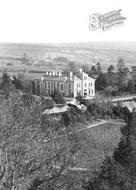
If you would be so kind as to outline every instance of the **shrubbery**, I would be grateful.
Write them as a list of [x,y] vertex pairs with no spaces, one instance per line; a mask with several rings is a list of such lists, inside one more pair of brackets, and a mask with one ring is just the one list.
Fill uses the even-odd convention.
[[116,190],[123,190],[136,189],[136,160],[136,127],[135,129],[136,123],[136,113],[128,113],[128,111],[125,107],[124,109],[122,109],[119,115],[120,116],[126,120],[127,124],[126,126],[125,126],[121,129],[122,133],[122,137],[118,146],[115,150],[113,155],[112,158],[109,157],[105,159],[99,171],[96,172],[96,174],[83,184],[84,189],[87,190]]

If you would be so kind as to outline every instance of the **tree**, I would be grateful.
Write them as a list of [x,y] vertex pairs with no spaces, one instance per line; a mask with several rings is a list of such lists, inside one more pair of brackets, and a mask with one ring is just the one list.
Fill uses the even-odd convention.
[[124,137],[125,138],[121,138],[120,142],[117,148],[115,149],[113,157],[114,157],[115,161],[124,166],[127,166],[125,165],[129,166],[130,164],[130,158],[129,160],[131,150],[132,150],[131,144],[129,140],[130,139],[128,139]]
[[83,64],[82,67],[83,72],[88,73],[89,71],[89,65],[85,64]]
[[108,75],[109,74],[112,74],[115,68],[113,65],[110,65],[107,70]]
[[14,74],[12,83],[15,84],[16,89],[24,90],[23,89],[23,85],[21,80],[17,79],[15,75]]
[[107,80],[108,86],[113,87],[115,86],[116,80],[116,74],[114,73],[114,69],[115,69],[113,65],[110,65],[107,70]]
[[12,83],[9,75],[5,72],[6,73],[3,73],[1,86],[1,90],[3,90],[4,95],[8,96],[10,92],[12,92],[15,88],[15,87]]
[[122,71],[125,66],[125,63],[123,58],[119,58],[117,62],[117,69],[118,71]]
[[99,171],[97,171],[96,175],[92,178],[86,183],[84,183],[84,189],[89,190],[103,189],[104,190],[113,190],[111,189],[121,190],[136,189],[136,127],[135,129],[136,123],[136,112],[130,113],[128,114],[128,110],[124,109],[124,116],[125,118],[125,114],[130,115],[129,116],[127,120],[126,119],[127,125],[123,127],[121,131],[122,131],[123,136],[118,146],[115,150],[114,154],[112,158],[106,158],[104,161],[102,166],[101,166]]
[[23,65],[27,65],[30,64],[30,60],[27,54],[25,52],[22,58],[22,63]]
[[101,64],[98,62],[97,61],[96,68],[98,74],[102,73],[102,71]]
[[68,58],[67,57],[59,56],[55,58],[54,57],[54,61],[58,62],[59,63],[68,63]]
[[55,90],[51,95],[51,96],[56,104],[64,104],[65,102],[64,98],[63,97],[59,92],[60,91]]
[[84,100],[82,96],[80,95],[79,94],[76,98],[77,101],[81,104],[85,103],[84,102]]
[[133,73],[136,73],[136,66],[132,66],[131,69]]
[[117,86],[118,86],[120,92],[124,92],[127,91],[127,86],[128,82],[127,79],[127,74],[124,69],[120,69],[118,73],[118,82]]
[[132,187],[131,180],[131,179],[126,168],[123,167],[116,163],[112,158],[108,157],[106,157],[104,161],[102,166],[100,168],[100,172],[95,172],[94,178],[93,176],[92,179],[87,182],[84,182],[83,186],[85,190],[122,190],[135,189],[135,185],[133,186]]
[[[110,97],[113,96],[115,95],[113,94],[116,94],[117,89],[111,86],[109,86],[105,88],[105,95]],[[109,84],[109,81],[108,82]]]
[[124,66],[123,71],[126,75],[130,72],[129,69],[130,68],[125,67]]
[[97,79],[96,80],[96,84],[95,82],[96,86],[96,89],[99,90],[104,90],[107,86],[107,78],[105,74],[104,73],[100,73]]
[[69,71],[73,72],[77,72],[77,67],[74,61],[71,61],[68,63]]
[[131,93],[135,92],[134,85],[132,80],[129,80],[127,86],[127,91]]
[[90,74],[94,75],[97,74],[97,71],[94,65],[92,65],[90,72]]
[[70,134],[65,131],[60,130],[62,124],[58,123],[48,116],[42,114],[41,107],[34,102],[28,106],[24,106],[22,100],[21,96],[17,94],[11,94],[9,99],[3,101],[0,105],[0,186],[2,190],[9,189],[11,190],[16,189],[22,190],[47,189],[52,189],[56,190],[66,186],[67,184],[65,180],[69,172],[68,168],[73,165],[73,155],[75,154],[76,150],[75,138]]

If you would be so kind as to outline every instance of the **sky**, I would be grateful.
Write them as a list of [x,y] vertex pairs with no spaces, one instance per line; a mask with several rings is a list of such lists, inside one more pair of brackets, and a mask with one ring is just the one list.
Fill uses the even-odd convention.
[[[135,0],[0,0],[0,42],[17,43],[69,43],[80,42],[103,41],[136,41],[136,23],[135,19],[136,17],[135,4]],[[93,31],[89,29],[89,16],[94,13],[98,13],[102,14],[119,9],[122,9],[122,16],[127,18],[123,26],[114,27],[109,30],[104,32],[100,30]]]

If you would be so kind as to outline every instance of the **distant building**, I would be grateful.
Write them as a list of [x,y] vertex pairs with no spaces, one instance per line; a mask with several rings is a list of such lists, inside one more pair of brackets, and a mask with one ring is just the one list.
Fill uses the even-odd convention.
[[89,77],[87,73],[82,72],[82,70],[79,71],[81,72],[76,74],[78,75],[73,75],[72,71],[71,73],[70,71],[69,76],[63,75],[60,73],[53,73],[49,75],[44,75],[42,79],[36,84],[39,85],[40,85],[41,93],[42,94],[50,95],[51,94],[56,90],[60,92],[63,96],[68,97],[76,97],[79,95],[87,97],[94,97],[95,95],[95,79]]
[[93,97],[95,96],[95,79],[91,77],[88,77],[90,76],[86,73],[81,71],[83,70],[81,69],[80,68],[80,73],[77,75],[81,81],[81,94],[82,96]]
[[[89,75],[81,70],[80,71],[80,72],[75,75],[74,76],[73,72],[70,72],[69,75],[64,75],[60,72],[51,71],[49,72],[45,72],[44,76],[43,74],[42,76],[41,73],[26,73],[25,72],[24,77],[25,82],[26,80],[27,88],[29,87],[30,88],[29,90],[34,92],[37,95],[41,95],[46,96],[50,95],[54,93],[54,91],[58,91],[65,97],[76,97],[79,95],[90,98],[95,96],[95,79],[88,76]],[[29,81],[28,83],[27,85],[27,81]]]

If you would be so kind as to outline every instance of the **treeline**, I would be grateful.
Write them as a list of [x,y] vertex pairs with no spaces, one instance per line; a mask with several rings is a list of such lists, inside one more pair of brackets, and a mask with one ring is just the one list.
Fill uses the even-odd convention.
[[[41,98],[43,97],[41,93],[40,95],[40,89],[38,95],[36,92],[39,90],[34,88],[36,88],[33,81],[25,81],[24,77],[21,75],[20,74],[17,78],[16,75],[10,76],[9,75],[7,72],[4,72],[2,75],[2,77],[0,85],[0,95],[6,95],[4,96],[8,97],[10,93],[14,92],[18,92],[20,91],[27,94],[25,97],[27,96],[28,99],[30,99],[33,97],[30,95],[37,95],[41,97]],[[55,103],[60,104],[64,104],[65,102],[65,101],[62,95],[56,90],[55,89],[54,93],[50,94],[50,95]],[[48,106],[49,107],[53,106],[52,105]]]
[[78,124],[79,123],[81,124],[92,123],[96,121],[98,121],[102,119],[121,119],[127,122],[129,119],[129,114],[130,112],[127,107],[122,107],[119,103],[116,107],[112,102],[100,102],[102,103],[96,101],[90,102],[83,100],[85,99],[80,98],[81,102],[80,103],[85,105],[88,108],[85,110],[81,110],[75,106],[71,105],[68,106],[70,106],[70,110],[62,114],[62,118],[64,123],[66,127],[68,126],[72,126],[76,127]]
[[[102,93],[107,96],[112,96],[121,95],[124,93],[135,93],[136,91],[134,83],[135,83],[133,76],[136,72],[136,67],[134,66],[132,66],[131,71],[127,66],[126,68],[126,64],[123,58],[119,58],[117,61],[117,65],[116,66],[111,64],[107,69],[108,70],[104,71],[103,70],[101,62],[96,62],[95,60],[95,64],[90,68],[90,65],[88,64],[83,64],[82,66],[82,70],[90,75],[91,77],[96,78],[95,87],[96,87],[96,91],[98,91]],[[73,61],[72,61],[67,64],[67,68],[64,71],[64,73],[67,73],[71,71],[76,74],[79,69],[79,65],[77,64]]]
[[121,58],[120,57],[117,63],[117,66],[111,65],[108,67],[106,72],[103,72],[103,69],[100,62],[98,62],[89,69],[87,66],[83,66],[83,70],[89,74],[91,76],[96,78],[96,90],[99,91],[103,92],[106,96],[113,96],[120,95],[124,93],[134,93],[136,90],[134,86],[134,81],[133,74],[136,73],[136,68],[134,65],[131,69],[131,71],[127,68],[123,59]]
[[19,90],[23,91],[24,87],[23,81],[20,80],[15,77],[17,76],[13,75],[12,77],[9,76],[7,72],[4,72],[2,75],[2,77],[0,85],[0,94],[3,95],[7,96],[11,93],[10,92],[16,91],[14,90]]

